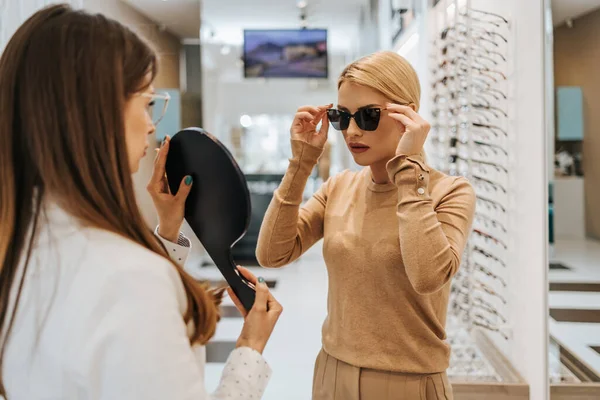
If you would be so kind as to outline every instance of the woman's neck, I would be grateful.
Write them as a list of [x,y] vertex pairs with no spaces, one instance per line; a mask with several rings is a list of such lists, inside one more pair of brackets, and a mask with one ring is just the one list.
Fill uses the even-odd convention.
[[386,161],[381,161],[377,163],[370,165],[371,172],[371,176],[374,183],[379,184],[385,184],[390,182],[386,168],[387,163],[387,159]]

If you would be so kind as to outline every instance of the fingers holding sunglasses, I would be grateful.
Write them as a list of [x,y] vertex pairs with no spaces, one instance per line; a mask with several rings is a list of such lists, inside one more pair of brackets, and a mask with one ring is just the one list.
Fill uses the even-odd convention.
[[303,111],[309,112],[314,115],[318,114],[321,111],[318,106],[305,105],[298,108],[297,112],[305,112]]
[[391,112],[401,113],[407,116],[416,122],[425,122],[423,118],[411,107],[407,105],[396,104],[390,103],[386,103],[386,109]]
[[387,104],[387,110],[390,111],[389,116],[398,121],[406,128],[400,139],[396,151],[396,155],[415,155],[421,152],[430,129],[430,124],[425,120],[416,112],[411,107],[393,104]]
[[331,108],[334,104],[328,104],[330,105],[316,106],[303,106],[299,108],[298,107],[297,113],[304,113],[304,112],[308,113],[312,116],[315,121],[316,119],[315,125],[321,118],[323,113],[327,112],[327,109]]
[[316,125],[315,120],[315,115],[307,111],[297,112],[296,117],[297,117],[301,120],[306,122],[311,123],[314,125]]
[[321,129],[317,132],[318,123],[323,119],[327,112],[328,106],[319,107],[305,106],[299,108],[294,118],[290,131],[292,139],[304,141],[314,146],[323,147],[326,140],[328,127],[321,126]]
[[326,140],[327,138],[329,127],[329,120],[327,112],[325,112],[322,117],[321,120],[321,126],[319,131],[319,135],[324,135]]

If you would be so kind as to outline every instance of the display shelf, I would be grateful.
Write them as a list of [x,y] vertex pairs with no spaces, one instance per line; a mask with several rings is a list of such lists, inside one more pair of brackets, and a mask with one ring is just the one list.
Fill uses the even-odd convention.
[[526,383],[509,361],[483,331],[478,329],[470,329],[454,317],[451,317],[448,322],[448,341],[452,349],[450,364],[447,373],[453,388],[454,398],[458,400],[480,400],[484,398],[488,400],[524,400],[529,399],[529,389]]
[[447,373],[451,381],[464,382],[501,382],[502,378],[490,363],[477,346],[467,327],[457,321],[453,321],[454,318],[450,318],[447,329],[448,341],[451,347],[451,352],[450,365]]

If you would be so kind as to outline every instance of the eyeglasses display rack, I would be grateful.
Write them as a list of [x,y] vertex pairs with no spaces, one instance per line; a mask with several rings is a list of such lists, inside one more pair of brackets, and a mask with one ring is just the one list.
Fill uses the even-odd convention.
[[507,253],[510,249],[510,230],[509,211],[511,203],[510,176],[510,136],[513,131],[510,126],[510,54],[511,24],[504,16],[474,9],[468,1],[443,4],[445,12],[437,14],[430,58],[432,85],[432,114],[434,118],[430,137],[434,148],[431,161],[434,167],[450,175],[468,177],[475,190],[477,198],[476,213],[472,231],[463,259],[463,263],[453,282],[450,313],[469,328],[481,328],[509,342],[511,333],[508,311],[507,287],[510,283]]
[[433,8],[430,17],[430,52],[428,62],[430,81],[432,128],[429,138],[432,151],[428,152],[428,161],[435,168],[449,175],[467,177],[476,192],[476,212],[472,230],[462,260],[462,264],[452,284],[447,329],[452,352],[448,374],[454,382],[511,383],[521,387],[526,395],[522,380],[501,355],[502,351],[489,355],[490,347],[497,347],[504,351],[509,347],[512,335],[509,303],[510,267],[508,254],[511,246],[511,233],[510,209],[514,201],[511,191],[511,135],[516,131],[512,127],[511,105],[513,101],[511,80],[512,64],[512,25],[507,16],[476,9],[470,1],[442,0]]

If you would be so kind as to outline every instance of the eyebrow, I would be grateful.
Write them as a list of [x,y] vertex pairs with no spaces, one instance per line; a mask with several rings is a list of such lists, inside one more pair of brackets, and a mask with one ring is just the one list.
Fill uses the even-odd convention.
[[[368,108],[378,107],[382,107],[381,105],[377,104],[367,104],[369,105],[362,106],[357,109],[360,110]],[[338,109],[345,110],[345,111],[349,111],[350,110],[346,107],[338,104]]]

